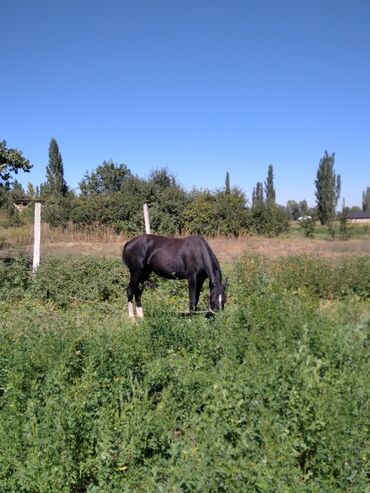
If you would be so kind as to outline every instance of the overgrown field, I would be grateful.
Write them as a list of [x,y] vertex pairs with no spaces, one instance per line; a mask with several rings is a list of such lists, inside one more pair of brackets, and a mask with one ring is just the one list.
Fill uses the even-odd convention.
[[[328,259],[292,257],[269,260],[259,255],[245,255],[237,265],[224,265],[229,281],[227,309],[210,320],[199,316],[187,320],[177,315],[187,307],[186,283],[154,280],[153,286],[143,294],[145,320],[131,324],[126,317],[125,289],[128,277],[119,261],[93,258],[48,257],[33,279],[24,259],[0,268],[0,491],[9,493],[156,492],[361,492],[370,491],[370,257]],[[204,294],[202,308],[208,302]]]

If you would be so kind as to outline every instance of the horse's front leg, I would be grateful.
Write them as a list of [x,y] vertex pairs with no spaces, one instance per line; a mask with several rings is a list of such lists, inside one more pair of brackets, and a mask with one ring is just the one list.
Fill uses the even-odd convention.
[[198,301],[198,295],[197,297],[198,288],[197,290],[198,285],[196,276],[195,276],[188,278],[189,298],[189,311],[191,315],[196,309]]

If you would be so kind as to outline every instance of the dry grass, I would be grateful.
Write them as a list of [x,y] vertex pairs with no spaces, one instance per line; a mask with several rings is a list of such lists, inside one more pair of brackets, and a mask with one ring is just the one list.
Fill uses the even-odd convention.
[[[311,254],[323,256],[352,255],[357,254],[370,255],[370,237],[346,241],[315,239],[291,238],[271,238],[255,237],[223,238],[210,238],[209,243],[221,262],[236,261],[244,251],[260,253],[271,257],[302,254]],[[50,228],[46,223],[42,227],[42,255],[54,254],[59,255],[98,256],[110,258],[120,258],[123,244],[127,239],[122,236],[115,234],[111,229],[91,227],[83,230],[71,227],[65,229],[57,228]],[[32,251],[33,237],[33,226],[29,224],[16,228],[0,229],[0,257],[13,255],[15,251],[21,251],[31,256]]]
[[270,257],[294,255],[304,255],[311,254],[325,256],[350,255],[359,254],[370,255],[370,238],[358,240],[340,241],[333,241],[312,239],[271,238],[257,237],[235,238],[220,238],[210,239],[209,241],[216,254],[221,261],[236,261],[242,252],[252,252],[264,254]]

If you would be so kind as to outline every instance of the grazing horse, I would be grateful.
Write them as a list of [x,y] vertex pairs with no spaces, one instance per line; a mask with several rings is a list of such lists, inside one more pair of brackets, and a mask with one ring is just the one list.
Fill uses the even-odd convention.
[[169,279],[187,279],[189,290],[189,310],[191,314],[196,310],[203,282],[208,278],[210,291],[209,304],[209,311],[217,311],[223,308],[226,300],[225,287],[222,283],[222,274],[218,260],[205,239],[200,236],[191,236],[183,239],[159,236],[150,234],[143,234],[127,242],[123,250],[123,261],[130,271],[130,281],[127,289],[128,307],[129,318],[134,318],[133,299],[135,295],[136,313],[139,318],[143,318],[143,311],[141,303],[141,298],[144,282],[148,280],[149,276],[153,272],[162,277]]

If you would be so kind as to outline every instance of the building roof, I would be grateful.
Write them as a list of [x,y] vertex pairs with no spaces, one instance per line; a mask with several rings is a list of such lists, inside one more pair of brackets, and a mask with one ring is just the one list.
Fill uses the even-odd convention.
[[349,213],[347,217],[349,218],[347,219],[370,219],[370,212],[351,212],[353,213]]

